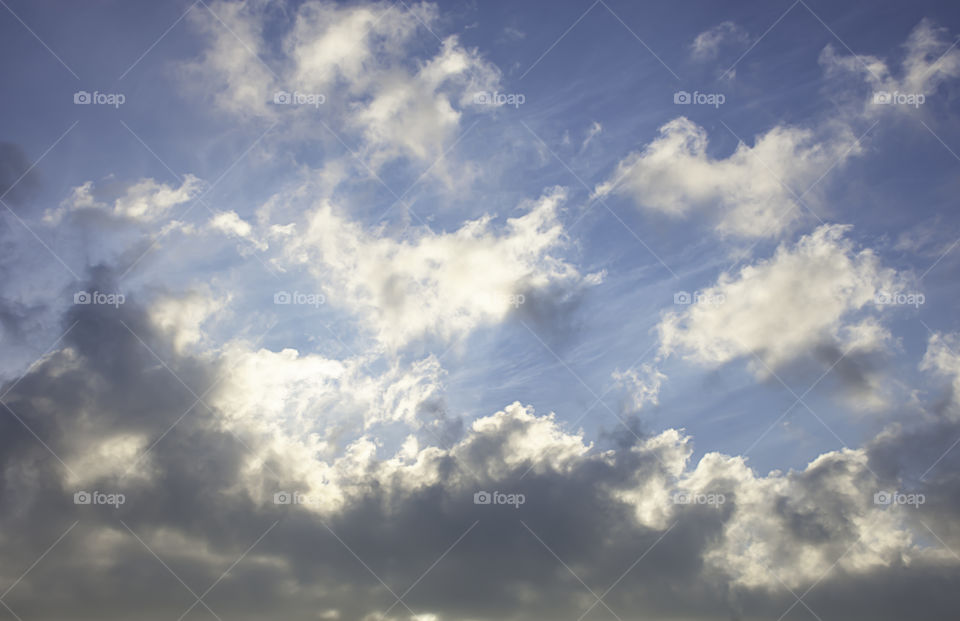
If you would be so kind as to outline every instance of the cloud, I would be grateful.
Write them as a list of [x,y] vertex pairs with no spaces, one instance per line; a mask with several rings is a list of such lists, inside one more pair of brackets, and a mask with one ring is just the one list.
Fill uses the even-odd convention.
[[725,21],[697,35],[691,45],[691,56],[694,60],[701,61],[716,59],[722,47],[744,46],[749,40],[747,33],[739,26],[731,21]]
[[82,210],[98,210],[119,218],[149,223],[166,216],[171,208],[184,204],[199,196],[203,187],[203,182],[193,175],[187,173],[179,187],[157,182],[151,178],[145,178],[125,187],[123,191],[113,198],[109,198],[97,191],[93,182],[88,181],[71,189],[70,195],[54,210],[47,210],[43,219],[49,223],[58,223],[67,213]]
[[[896,420],[859,448],[822,452],[797,469],[759,473],[744,456],[712,452],[709,437],[694,438],[683,429],[648,429],[640,411],[658,405],[665,376],[656,362],[613,372],[628,411],[622,430],[592,433],[567,422],[582,413],[576,401],[552,394],[553,412],[518,394],[468,416],[445,395],[448,371],[428,346],[446,350],[482,328],[521,318],[563,328],[581,296],[605,276],[582,269],[561,218],[569,194],[551,187],[504,218],[486,214],[434,233],[427,225],[402,230],[363,223],[371,194],[338,191],[370,181],[351,177],[344,158],[329,162],[323,145],[323,169],[302,171],[309,182],[273,194],[259,210],[220,207],[198,225],[171,220],[173,210],[198,198],[204,185],[190,174],[181,183],[92,181],[78,185],[48,219],[112,225],[96,231],[95,255],[122,244],[125,268],[169,230],[202,237],[192,251],[165,253],[158,272],[128,281],[123,305],[68,303],[63,290],[119,291],[118,270],[102,264],[68,287],[52,286],[9,257],[0,260],[0,274],[25,270],[32,288],[0,299],[0,323],[8,333],[36,326],[49,350],[0,387],[0,581],[11,587],[0,598],[13,617],[165,620],[210,613],[224,619],[476,620],[543,621],[576,616],[750,621],[806,614],[852,621],[953,617],[960,583],[960,459],[959,438],[960,334],[933,333],[920,365],[934,397],[918,389]],[[254,123],[282,119],[287,136],[310,140],[323,133],[318,118],[351,135],[365,164],[403,177],[394,160],[427,163],[450,148],[478,106],[471,95],[498,85],[500,71],[454,36],[437,43],[429,31],[447,24],[433,4],[301,2],[288,9],[260,0],[188,11],[203,37],[200,60],[181,67],[217,109]],[[897,345],[880,299],[906,290],[910,278],[852,240],[849,226],[824,225],[734,272],[727,270],[690,305],[663,313],[657,328],[661,352],[711,367],[745,359],[758,377],[812,363],[828,369],[866,408],[890,405],[881,361]],[[663,126],[659,138],[624,159],[597,195],[624,194],[642,207],[677,217],[708,214],[723,235],[758,238],[785,234],[802,207],[771,174],[801,192],[847,156],[850,135],[778,125],[722,159],[710,154],[706,130],[682,117]],[[221,250],[236,243],[245,252],[274,250],[267,260],[287,273],[301,271],[325,302],[287,322],[288,330],[259,330],[293,306],[272,306],[264,286]],[[23,153],[0,145],[0,191],[27,169]],[[708,57],[741,35],[727,22],[696,37]],[[357,327],[345,354],[330,340],[290,333],[328,327]],[[278,89],[325,95],[324,109],[271,103]],[[466,375],[471,395],[491,388],[488,364],[471,359]],[[497,345],[512,372],[530,363],[523,346]],[[118,506],[76,503],[80,490],[124,496]],[[886,490],[926,495],[917,507],[877,501]],[[577,360],[602,364],[597,342],[577,343]],[[545,390],[529,373],[506,380],[537,396]],[[929,247],[925,231],[906,245]],[[593,123],[580,150],[602,130]],[[453,176],[442,161],[432,174]],[[51,329],[39,312],[57,317]]]
[[[722,273],[714,285],[702,291],[699,302],[678,311],[666,311],[657,327],[663,354],[678,353],[699,363],[717,365],[746,357],[757,376],[765,376],[807,356],[823,357],[826,367],[840,358],[856,360],[857,356],[884,352],[892,336],[880,321],[878,300],[887,292],[904,290],[907,277],[884,265],[871,249],[857,249],[847,236],[850,226],[823,225],[793,244],[782,243],[772,257],[741,268],[737,274]],[[863,391],[876,396],[878,391]]]
[[598,122],[594,121],[591,125],[587,132],[587,134],[582,143],[580,147],[580,151],[583,151],[590,143],[593,139],[603,131],[602,125]]
[[150,304],[149,314],[151,321],[158,330],[164,332],[171,341],[175,350],[180,354],[188,347],[198,345],[208,338],[201,326],[214,316],[221,317],[228,314],[227,307],[230,301],[230,295],[218,296],[214,295],[208,286],[192,290],[180,295],[157,295]]
[[254,247],[258,250],[263,251],[267,250],[269,246],[268,243],[257,238],[250,223],[240,218],[236,212],[231,210],[218,212],[213,215],[208,225],[210,229],[230,236],[248,241]]
[[[934,96],[942,85],[960,77],[960,50],[953,46],[945,28],[937,27],[931,20],[924,18],[911,32],[904,44],[905,54],[901,62],[899,73],[892,69],[887,61],[871,55],[840,56],[832,45],[828,45],[820,54],[820,61],[832,83],[843,92],[851,90],[850,83],[851,77],[865,83],[869,88],[861,113],[870,117],[886,113],[908,113],[916,111],[926,103],[926,99]],[[856,89],[859,97],[863,96],[862,89]]]
[[262,16],[267,4],[263,2],[221,2],[210,3],[205,11],[191,11],[188,20],[203,36],[208,44],[198,59],[188,61],[181,66],[181,82],[186,90],[198,94],[218,108],[246,118],[269,114],[275,75],[264,59],[266,45],[264,41]]
[[657,405],[659,401],[659,394],[663,382],[668,377],[649,364],[644,364],[637,368],[632,368],[622,372],[618,369],[612,374],[612,378],[626,391],[629,397],[629,405],[631,410],[637,411],[642,409],[647,403]]
[[[951,380],[951,389],[949,403],[954,403],[960,400],[960,357],[957,353],[960,349],[960,337],[956,334],[946,334],[937,332],[930,335],[927,350],[921,363],[920,369]],[[957,416],[959,412],[954,408],[951,412],[951,416]]]
[[[473,95],[483,92],[496,92],[499,81],[499,71],[484,62],[475,50],[466,50],[460,47],[456,37],[449,37],[443,41],[440,51],[412,76],[403,74],[386,76],[379,84],[369,104],[358,108],[350,122],[361,128],[368,144],[375,150],[372,162],[377,166],[402,154],[432,164],[441,157],[446,147],[456,138],[463,107],[473,105]],[[447,87],[452,87],[455,91],[448,95]]]
[[[551,619],[566,611],[608,606],[619,614],[676,615],[702,619],[771,618],[795,603],[793,594],[820,585],[804,601],[821,615],[853,608],[851,619],[902,619],[904,591],[890,589],[910,567],[910,601],[936,616],[953,606],[941,589],[960,580],[956,558],[922,542],[911,511],[939,527],[943,509],[876,505],[872,494],[894,479],[877,479],[870,470],[906,435],[887,434],[884,446],[825,453],[800,470],[757,476],[742,458],[709,453],[693,465],[691,439],[678,429],[627,439],[615,450],[594,446],[558,419],[517,402],[474,421],[446,448],[411,433],[393,449],[363,431],[345,436],[332,454],[318,451],[305,430],[325,402],[290,386],[335,385],[322,378],[342,378],[343,365],[289,351],[271,352],[237,341],[220,360],[177,352],[135,301],[118,308],[83,305],[72,308],[64,321],[80,321],[61,347],[38,362],[8,394],[6,402],[78,476],[71,475],[12,415],[0,419],[4,482],[0,525],[21,535],[0,542],[11,582],[76,519],[81,521],[55,548],[55,562],[39,562],[4,599],[19,616],[42,619],[80,612],[106,619],[137,617],[152,620],[179,615],[195,601],[163,564],[194,588],[205,588],[231,569],[203,601],[219,615],[243,620],[281,613],[287,618],[372,618],[394,605],[386,618],[512,618]],[[124,492],[126,501],[119,508],[71,504],[76,489]],[[475,504],[475,493],[523,494],[522,505]],[[223,373],[234,377],[199,404],[178,377],[200,395]],[[599,605],[578,580],[590,585],[615,585]],[[110,289],[109,273],[100,271],[87,286]],[[416,584],[398,605],[383,584],[397,591]],[[275,504],[274,493],[297,492],[290,504]],[[38,597],[51,584],[60,584],[55,597]],[[299,426],[295,435],[264,433]]]
[[[436,165],[431,174],[447,179],[446,163],[438,161],[462,131],[460,119],[467,110],[479,112],[491,107],[474,105],[474,95],[498,90],[501,71],[473,49],[461,46],[456,36],[445,37],[436,52],[413,63],[410,57],[424,32],[433,41],[430,29],[438,24],[438,7],[425,3],[400,6],[388,3],[368,3],[345,6],[319,0],[302,3],[293,15],[281,19],[261,4],[219,2],[211,5],[234,32],[222,27],[213,15],[198,11],[196,19],[210,45],[201,60],[184,65],[184,76],[192,89],[199,85],[218,107],[243,117],[263,117],[278,121],[286,120],[297,134],[327,134],[318,120],[321,107],[325,125],[349,129],[363,139],[360,154],[375,170],[398,158],[409,158],[421,164]],[[279,48],[267,54],[262,32],[268,28],[281,32]],[[296,105],[297,94],[320,101],[315,105]],[[289,95],[290,105],[274,101],[276,93]]]
[[369,72],[386,69],[387,62],[404,53],[406,47],[421,28],[428,28],[436,23],[438,15],[435,5],[423,3],[407,8],[393,7],[385,3],[366,3],[350,6],[343,6],[325,2],[308,2],[299,9],[292,28],[285,38],[285,47],[292,62],[292,82],[309,88],[328,89],[334,86],[342,85],[359,93],[368,92],[376,81],[376,74]]
[[[210,404],[223,413],[228,424],[245,438],[251,448],[248,463],[251,468],[282,455],[288,456],[272,466],[274,472],[286,472],[327,495],[335,507],[339,492],[323,483],[330,475],[329,468],[348,467],[352,454],[379,446],[381,433],[389,436],[388,426],[398,424],[435,444],[446,440],[451,427],[442,404],[443,369],[433,355],[406,365],[394,363],[376,373],[362,356],[338,360],[289,348],[278,351],[250,348],[248,343],[238,341],[225,347],[221,358],[226,369],[218,388],[210,397]],[[346,456],[336,461],[346,442],[349,446]],[[317,458],[337,462],[331,467],[317,462]]]
[[821,141],[812,130],[778,126],[757,137],[752,147],[741,142],[727,158],[717,159],[707,154],[708,140],[706,130],[685,117],[679,117],[661,127],[657,138],[640,151],[630,154],[619,163],[613,175],[594,190],[597,196],[626,195],[640,207],[678,218],[688,217],[693,211],[706,212],[720,234],[752,238],[778,236],[801,216],[800,196],[809,203],[808,191],[832,168],[859,152],[852,134],[840,127]]
[[330,202],[325,201],[308,215],[306,225],[284,242],[286,262],[305,265],[314,273],[330,304],[347,307],[362,317],[379,341],[392,349],[430,335],[450,342],[480,326],[500,322],[512,312],[543,297],[563,301],[570,292],[599,282],[601,275],[581,275],[575,267],[558,256],[567,242],[558,214],[567,192],[554,187],[537,200],[523,204],[524,214],[510,219],[497,231],[490,216],[466,222],[453,233],[423,233],[401,240],[366,232],[357,224],[344,219]]

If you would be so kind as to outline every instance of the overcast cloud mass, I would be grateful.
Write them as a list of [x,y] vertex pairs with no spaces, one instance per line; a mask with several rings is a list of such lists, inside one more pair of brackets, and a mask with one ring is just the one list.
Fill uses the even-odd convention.
[[960,11],[952,2],[768,2],[196,0],[157,2],[0,0],[0,463],[0,620],[574,621],[955,620],[960,603]]

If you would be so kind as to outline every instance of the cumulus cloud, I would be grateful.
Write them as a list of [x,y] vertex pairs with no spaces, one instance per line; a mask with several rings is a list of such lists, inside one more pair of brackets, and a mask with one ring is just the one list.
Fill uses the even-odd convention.
[[951,41],[947,29],[936,26],[930,19],[923,19],[911,32],[903,46],[905,52],[898,71],[892,68],[886,60],[870,55],[860,55],[846,56],[838,54],[832,45],[828,45],[820,54],[820,62],[835,85],[846,91],[851,77],[858,79],[870,87],[862,113],[871,116],[887,113],[907,113],[917,110],[926,103],[926,99],[934,96],[942,85],[960,77],[960,52]]
[[[333,452],[318,451],[302,428],[310,425],[312,393],[288,388],[323,384],[343,374],[344,366],[288,351],[273,352],[238,343],[221,361],[178,352],[134,300],[122,307],[75,306],[64,321],[80,321],[61,348],[39,361],[4,400],[20,419],[2,417],[4,504],[0,524],[22,536],[3,539],[4,577],[13,580],[76,519],[81,521],[55,548],[56,562],[40,562],[4,599],[21,617],[53,618],[79,609],[104,619],[127,618],[134,612],[150,621],[181,614],[195,601],[164,565],[198,590],[214,583],[228,566],[232,570],[203,601],[220,616],[250,620],[282,609],[285,618],[375,618],[406,619],[413,615],[458,618],[556,618],[560,613],[608,606],[618,614],[757,619],[780,615],[796,602],[792,593],[820,585],[804,599],[813,610],[851,610],[851,619],[897,619],[904,612],[903,589],[888,590],[911,568],[910,602],[936,615],[953,607],[941,586],[960,580],[957,561],[919,534],[912,511],[936,527],[947,513],[942,506],[915,508],[875,504],[873,493],[898,480],[900,466],[885,456],[909,436],[892,431],[874,446],[823,454],[800,470],[758,475],[740,458],[710,452],[693,464],[691,438],[678,429],[626,439],[615,450],[595,446],[551,415],[517,403],[474,421],[446,448],[414,433],[390,449],[369,433],[348,434]],[[124,492],[126,501],[118,507],[71,504],[76,489]],[[295,442],[252,430],[252,425],[278,429],[293,422],[300,427]],[[200,395],[222,374],[236,376],[201,405],[180,380]],[[580,583],[613,586],[600,603]],[[61,585],[55,598],[36,596],[51,584]],[[398,593],[415,583],[399,604],[384,585]],[[110,288],[102,272],[89,286]],[[498,504],[511,493],[516,504]],[[22,424],[44,439],[46,448]]]
[[327,200],[309,214],[304,229],[291,234],[285,245],[287,262],[306,265],[314,272],[330,303],[349,307],[363,317],[379,341],[393,349],[424,336],[436,336],[445,340],[456,339],[479,326],[502,321],[511,312],[542,293],[563,301],[564,293],[600,282],[601,274],[583,275],[559,255],[567,241],[558,214],[567,192],[557,187],[522,206],[525,214],[510,219],[498,230],[489,216],[467,222],[454,232],[435,234],[425,233],[403,240],[370,233],[347,219]]
[[801,197],[809,202],[813,196],[806,194],[828,171],[859,151],[855,138],[847,129],[839,128],[823,139],[811,130],[779,126],[756,138],[753,146],[742,143],[726,158],[715,158],[707,154],[708,139],[706,130],[685,117],[679,117],[661,127],[657,138],[640,151],[632,153],[619,162],[613,175],[595,189],[596,196],[625,195],[640,207],[678,218],[688,217],[692,212],[705,213],[721,234],[753,238],[778,236],[802,215],[804,209],[799,203]]
[[[764,376],[806,356],[823,357],[829,367],[843,355],[849,365],[860,355],[880,353],[888,347],[891,335],[878,318],[883,306],[878,304],[889,291],[903,291],[908,280],[905,275],[883,266],[878,256],[870,249],[857,249],[847,235],[851,227],[825,224],[793,244],[782,243],[772,257],[741,268],[737,274],[722,273],[715,284],[702,292],[697,303],[678,311],[665,312],[657,329],[663,354],[677,353],[704,364],[722,364],[738,358],[747,358],[757,375]],[[875,380],[861,376],[863,395],[877,395]],[[854,375],[857,368],[842,366]]]

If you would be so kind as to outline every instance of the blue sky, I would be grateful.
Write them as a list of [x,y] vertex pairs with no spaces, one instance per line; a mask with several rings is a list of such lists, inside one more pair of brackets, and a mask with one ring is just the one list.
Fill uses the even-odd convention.
[[[528,490],[524,527],[556,511],[547,500],[591,482],[616,508],[616,526],[658,541],[679,524],[688,553],[668,583],[704,586],[687,601],[643,590],[618,603],[622,618],[762,618],[838,563],[844,576],[830,587],[841,602],[859,585],[882,592],[893,568],[915,564],[908,583],[940,571],[957,581],[951,486],[960,384],[958,257],[960,14],[950,3],[688,2],[305,2],[33,3],[4,0],[0,16],[3,140],[2,393],[18,435],[5,465],[28,485],[35,451],[63,467],[44,488],[124,490],[167,497],[178,506],[198,493],[167,469],[177,455],[208,455],[198,486],[252,507],[250,524],[277,509],[272,493],[296,488],[324,499],[289,519],[307,530],[351,518],[366,503],[423,492],[457,500],[478,486]],[[422,619],[553,618],[550,590],[516,570],[529,599],[504,594],[492,579],[477,586],[497,607],[424,596]],[[271,597],[285,578],[299,584],[288,618],[315,606],[306,583],[324,573],[279,543],[268,553],[293,574],[268,580]],[[140,522],[135,507],[124,507],[131,526],[231,549],[177,514]],[[737,498],[710,519],[667,500],[677,489]],[[927,494],[925,507],[878,507],[872,496],[884,490]],[[774,581],[757,567],[782,561],[792,542],[806,551]],[[368,611],[330,595],[329,618],[371,618]],[[197,440],[179,434],[180,396],[196,412]],[[568,551],[602,583],[607,568],[575,545]],[[78,303],[78,292],[123,294],[122,304]],[[943,592],[918,586],[907,591],[936,607]],[[385,510],[384,520],[425,510],[418,502]],[[24,597],[20,605],[53,619],[59,610]],[[451,529],[459,511],[435,516],[437,533]],[[120,529],[102,513],[87,535]],[[195,519],[215,523],[223,509],[204,506]],[[878,604],[856,608],[871,619],[892,609]],[[227,450],[212,429],[240,443]],[[106,554],[125,567],[126,549]],[[84,604],[106,615],[94,593]],[[718,532],[710,543],[689,532]],[[135,405],[138,390],[158,396]]]

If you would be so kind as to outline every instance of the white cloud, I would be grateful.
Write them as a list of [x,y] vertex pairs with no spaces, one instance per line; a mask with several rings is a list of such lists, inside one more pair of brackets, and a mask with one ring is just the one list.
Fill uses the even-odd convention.
[[567,242],[557,214],[567,193],[555,187],[535,202],[525,204],[526,214],[508,220],[501,231],[494,230],[490,215],[466,223],[453,233],[425,234],[402,241],[374,235],[342,217],[326,200],[308,216],[306,228],[287,241],[286,256],[290,262],[307,265],[317,277],[330,303],[348,307],[364,318],[382,344],[395,348],[430,334],[450,341],[481,325],[502,321],[529,293],[548,292],[555,287],[574,289],[598,282],[600,275],[582,276],[574,266],[555,255]]
[[[842,89],[848,89],[850,76],[863,80],[870,88],[863,110],[864,114],[871,116],[886,113],[908,113],[916,110],[945,83],[960,77],[960,50],[953,45],[946,29],[935,26],[929,19],[923,19],[911,32],[904,44],[906,52],[902,61],[898,77],[885,60],[870,55],[840,56],[831,44],[821,52],[820,63],[824,66],[828,76],[838,79],[834,82]],[[890,103],[884,103],[884,94],[890,95]],[[899,95],[904,98],[898,103]],[[917,96],[924,97],[922,102]]]
[[659,136],[642,150],[631,154],[620,162],[611,178],[596,188],[595,195],[604,196],[614,193],[629,196],[640,207],[657,211],[675,217],[684,217],[694,210],[713,212],[719,233],[745,237],[777,236],[801,215],[802,207],[796,201],[830,169],[859,151],[849,130],[839,129],[820,142],[811,130],[778,126],[757,137],[752,147],[741,142],[727,158],[717,159],[707,155],[708,140],[706,130],[683,116],[661,126]]
[[273,91],[276,90],[274,73],[262,60],[265,49],[262,18],[263,2],[219,2],[210,2],[209,10],[191,11],[188,19],[201,31],[208,43],[200,59],[190,61],[182,65],[182,82],[185,88],[206,98],[219,108],[241,116],[260,116],[268,114]]
[[166,215],[172,207],[186,203],[199,195],[203,185],[200,179],[187,173],[179,187],[159,183],[151,178],[145,178],[126,187],[122,194],[116,197],[111,205],[96,194],[94,184],[91,180],[72,189],[68,198],[62,201],[59,208],[45,213],[44,218],[47,222],[56,223],[68,212],[83,209],[97,209],[106,211],[118,217],[144,222],[152,222]]
[[226,308],[230,301],[230,295],[216,296],[206,287],[189,291],[180,295],[159,295],[151,301],[149,312],[150,318],[156,327],[165,332],[178,352],[182,352],[188,347],[200,344],[206,337],[202,327],[208,320],[215,317],[222,320],[227,313]]
[[267,250],[268,244],[264,241],[258,239],[254,234],[252,225],[244,220],[233,210],[216,213],[211,219],[208,226],[213,230],[235,237],[249,241],[255,247],[260,250]]
[[[951,383],[953,403],[960,402],[960,355],[956,352],[960,351],[960,335],[953,333],[938,333],[931,334],[929,339],[927,349],[920,365],[920,370],[929,371],[949,379]],[[951,411],[955,416],[960,414],[960,408],[953,407]]]
[[644,364],[637,368],[632,368],[622,372],[618,369],[612,374],[612,378],[622,387],[626,390],[630,398],[630,405],[632,410],[640,410],[648,403],[655,405],[659,404],[659,395],[662,383],[668,377],[657,369],[648,364]]
[[445,147],[456,139],[463,108],[473,105],[472,97],[477,93],[496,91],[499,80],[499,71],[482,60],[475,50],[466,50],[459,46],[457,38],[452,36],[444,41],[438,54],[420,67],[415,74],[393,71],[385,73],[378,81],[369,104],[358,107],[350,122],[362,129],[367,142],[375,151],[372,161],[375,166],[400,155],[406,155],[431,164],[443,154]]
[[704,555],[706,563],[726,573],[733,585],[774,590],[795,589],[818,580],[827,572],[839,567],[841,571],[864,573],[906,560],[917,553],[902,511],[885,511],[874,503],[873,494],[879,484],[867,468],[867,454],[861,450],[842,450],[821,455],[807,465],[805,469],[784,474],[775,471],[766,477],[758,477],[746,466],[743,458],[712,453],[705,455],[695,469],[684,476],[683,487],[694,493],[712,490],[724,493],[735,506],[717,544]]
[[[435,164],[459,135],[462,114],[468,109],[479,111],[488,107],[474,105],[473,96],[480,92],[493,92],[499,88],[500,70],[479,55],[478,50],[461,47],[456,36],[446,36],[435,53],[411,62],[410,56],[423,38],[432,42],[438,12],[435,5],[423,3],[410,6],[385,3],[371,3],[349,6],[314,0],[301,4],[290,23],[274,24],[263,7],[241,9],[230,3],[216,3],[213,10],[227,14],[224,19],[246,43],[242,44],[210,15],[202,16],[210,46],[202,60],[184,67],[191,84],[200,84],[219,106],[235,114],[288,119],[297,134],[327,132],[316,120],[316,106],[273,105],[274,92],[282,91],[324,96],[323,115],[328,126],[352,129],[362,138],[361,155],[375,169],[393,159],[407,157],[426,165]],[[280,58],[271,58],[272,72],[253,59],[251,52],[263,53],[262,32],[266,26],[281,30]],[[431,173],[449,181],[444,162],[439,162]]]
[[586,456],[592,445],[584,442],[582,431],[575,434],[568,433],[562,429],[553,412],[543,416],[536,416],[532,407],[524,407],[517,401],[503,410],[492,415],[478,419],[471,425],[469,437],[460,443],[460,449],[474,442],[479,443],[492,441],[499,455],[486,461],[484,471],[487,476],[501,477],[519,466],[529,464],[531,471],[541,473],[547,470],[567,472]]
[[747,34],[740,26],[731,21],[725,21],[697,35],[691,45],[691,55],[693,59],[701,61],[715,59],[723,46],[744,45],[750,40]]
[[407,9],[385,3],[375,3],[347,6],[324,2],[307,2],[298,10],[293,27],[284,40],[284,48],[292,64],[289,80],[307,89],[329,90],[340,83],[356,94],[368,93],[376,79],[375,69],[382,69],[384,60],[399,55],[421,27],[428,27],[437,20],[436,6],[419,4]]
[[604,130],[600,122],[594,121],[588,130],[587,134],[580,147],[581,151],[585,149],[596,136],[600,134]]
[[114,205],[114,212],[119,215],[142,220],[153,220],[165,215],[170,208],[187,202],[199,194],[202,184],[198,178],[188,173],[178,189],[165,184],[159,184],[152,179],[144,179],[127,189],[126,193],[117,199]]
[[330,359],[317,354],[302,354],[291,348],[276,352],[265,349],[251,350],[242,343],[232,343],[227,348],[225,362],[230,370],[215,400],[231,418],[269,429],[288,427],[292,437],[310,437],[323,427],[324,440],[336,440],[339,425],[346,421],[355,423],[361,431],[382,422],[401,421],[415,428],[419,427],[418,409],[422,403],[438,395],[443,372],[436,358],[431,356],[412,364],[395,364],[378,375],[370,374],[364,358]]
[[[773,370],[823,344],[837,345],[842,350],[879,351],[890,334],[873,319],[859,312],[879,309],[875,303],[878,293],[901,290],[903,277],[891,269],[883,267],[875,253],[868,249],[857,250],[845,236],[848,226],[825,225],[791,245],[782,243],[772,258],[744,267],[736,274],[722,273],[714,286],[704,290],[702,298],[724,302],[693,304],[684,310],[665,313],[658,328],[663,353],[678,352],[701,363],[716,364],[755,354]],[[754,367],[760,375],[766,374],[765,367]]]

